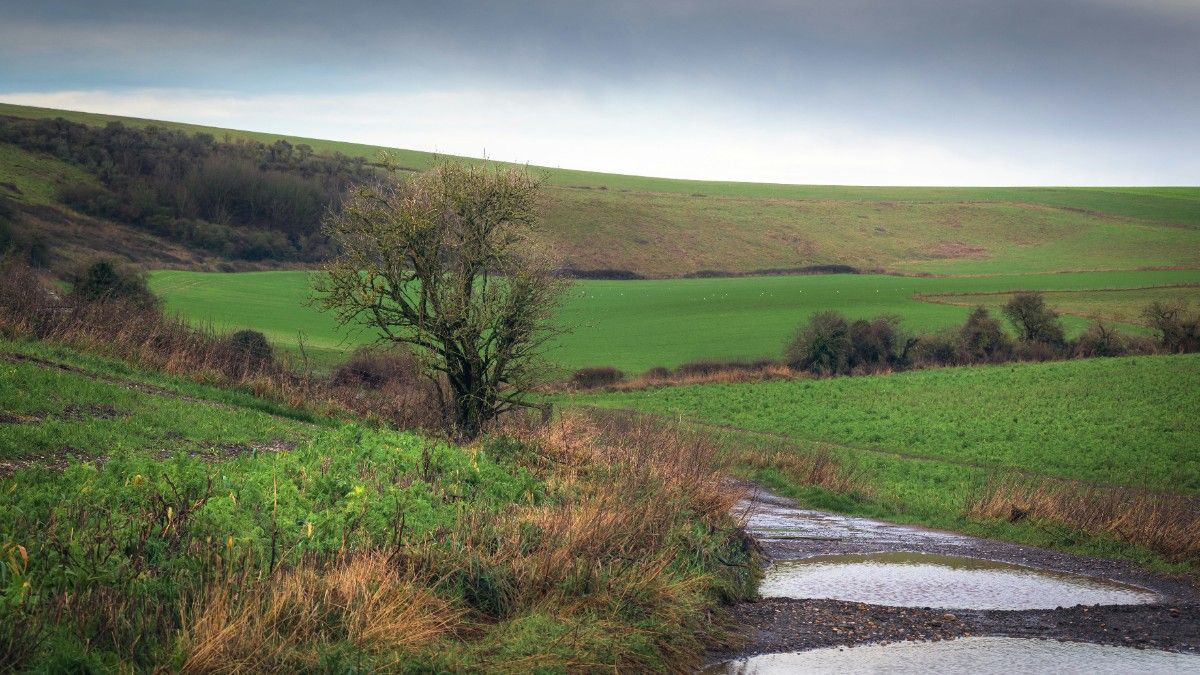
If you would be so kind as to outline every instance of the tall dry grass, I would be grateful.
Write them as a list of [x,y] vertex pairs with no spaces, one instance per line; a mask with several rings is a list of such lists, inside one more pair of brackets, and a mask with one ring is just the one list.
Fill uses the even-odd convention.
[[[642,631],[635,641],[614,634],[605,639],[605,650],[621,650],[647,640],[655,645],[655,657],[633,649],[604,656],[624,668],[686,670],[695,667],[715,624],[708,607],[715,601],[745,597],[759,573],[750,545],[727,515],[742,494],[724,480],[716,447],[701,438],[648,422],[601,420],[570,412],[544,428],[511,425],[507,432],[536,450],[533,469],[549,482],[556,497],[543,503],[517,506],[498,513],[466,511],[453,529],[432,543],[407,551],[400,557],[409,573],[461,594],[482,621],[504,620],[537,612],[551,612],[559,621],[584,626],[607,625],[613,631]],[[535,666],[571,670],[595,668],[596,646],[579,645],[551,660],[545,653],[534,662],[489,665],[490,669],[521,670]],[[722,569],[721,580],[696,571],[706,565]],[[723,531],[715,546],[706,534]]]
[[810,374],[794,370],[785,364],[773,361],[737,362],[700,361],[684,364],[674,369],[659,367],[653,368],[634,378],[626,378],[624,373],[613,368],[603,367],[586,368],[575,372],[569,380],[548,386],[549,391],[586,391],[593,390],[616,391],[635,391],[658,387],[716,383],[742,383],[806,377]]
[[732,461],[741,466],[754,470],[775,470],[795,484],[817,487],[837,493],[870,496],[872,492],[868,475],[864,469],[845,465],[825,447],[809,451],[801,451],[793,449],[766,449],[742,447],[735,450]]
[[1061,523],[1092,535],[1107,535],[1128,543],[1146,547],[1171,560],[1200,560],[1200,499],[1190,496],[1152,493],[1125,488],[1021,477],[1006,477],[993,480],[966,504],[966,515],[975,518],[998,518],[1014,522],[1025,519],[1043,520]]
[[344,644],[369,652],[399,655],[431,645],[454,629],[462,614],[415,579],[403,575],[381,552],[368,552],[326,565],[307,563],[249,587],[224,580],[212,584],[185,606],[177,645],[184,656],[180,671],[186,673],[235,673],[309,671],[318,669],[321,650]]

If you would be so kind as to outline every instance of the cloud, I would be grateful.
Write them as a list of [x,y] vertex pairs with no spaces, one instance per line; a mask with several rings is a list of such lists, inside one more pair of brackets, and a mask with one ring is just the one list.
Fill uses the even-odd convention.
[[[665,162],[638,150],[646,139],[680,136],[678,153],[704,137],[728,138],[717,155],[742,156],[752,139],[795,138],[794,145],[831,162],[823,181],[871,182],[901,173],[898,169],[845,178],[845,166],[862,166],[858,153],[879,154],[879,168],[900,152],[926,158],[919,177],[942,165],[939,182],[959,182],[964,161],[978,168],[967,175],[1031,183],[1130,179],[1195,184],[1200,130],[1194,119],[1200,98],[1200,4],[1190,0],[765,0],[737,3],[714,0],[618,0],[594,4],[547,0],[404,2],[377,0],[262,0],[253,4],[228,0],[118,0],[102,3],[45,0],[6,7],[0,29],[0,97],[85,91],[125,107],[169,103],[173,95],[203,108],[205,116],[236,116],[259,128],[316,124],[328,134],[383,143],[384,125],[369,126],[390,99],[417,106],[428,119],[395,111],[410,129],[427,128],[440,142],[408,133],[412,143],[483,147],[589,167],[609,153],[629,158],[618,170],[645,173]],[[492,126],[454,111],[455,100],[469,94],[482,101],[514,100],[526,109],[509,111]],[[767,153],[744,176],[810,174],[811,160],[785,163]],[[267,101],[308,101],[295,115],[272,116]],[[619,149],[582,150],[598,132]],[[342,121],[321,112],[340,106],[357,111]],[[699,162],[726,177],[734,164]],[[180,104],[169,108],[192,119],[200,113]],[[1011,175],[1015,167],[1028,172],[1025,181]],[[486,102],[475,116],[494,113]],[[507,149],[519,138],[527,147]],[[624,142],[611,129],[630,134]]]

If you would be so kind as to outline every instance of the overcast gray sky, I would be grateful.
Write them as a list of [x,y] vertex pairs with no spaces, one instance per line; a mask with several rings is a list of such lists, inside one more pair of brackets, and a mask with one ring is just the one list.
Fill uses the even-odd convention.
[[262,0],[254,2],[0,0],[0,101],[177,120],[594,170],[683,177],[809,183],[880,184],[1200,184],[1200,0],[874,0],[717,2],[713,0],[435,2]]

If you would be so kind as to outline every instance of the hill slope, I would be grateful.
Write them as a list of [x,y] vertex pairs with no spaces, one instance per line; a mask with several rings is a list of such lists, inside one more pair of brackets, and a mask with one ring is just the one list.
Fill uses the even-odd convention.
[[[757,270],[835,264],[908,273],[973,274],[1180,267],[1200,268],[1200,188],[949,188],[814,186],[679,180],[534,167],[546,178],[548,196],[544,217],[548,235],[568,267],[583,270],[624,269],[643,276],[678,276],[704,271],[743,273]],[[231,140],[277,141],[281,135],[1,104],[0,115],[25,118],[62,118],[94,126],[116,121],[135,127],[159,126]],[[317,153],[336,153],[373,160],[385,149],[405,168],[422,170],[437,160],[431,153],[325,140],[288,137],[293,144],[307,144]],[[44,163],[47,159],[10,146],[1,147],[4,182],[27,185],[38,180],[22,166]],[[54,191],[39,190],[40,200]]]

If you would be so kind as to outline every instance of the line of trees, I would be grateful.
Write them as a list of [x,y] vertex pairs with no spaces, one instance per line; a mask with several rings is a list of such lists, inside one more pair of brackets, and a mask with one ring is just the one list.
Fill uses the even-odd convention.
[[1138,354],[1200,352],[1200,315],[1182,303],[1153,302],[1141,314],[1155,336],[1133,335],[1119,331],[1103,321],[1096,321],[1074,340],[1068,340],[1059,315],[1046,305],[1041,293],[1027,292],[1014,295],[1001,309],[1016,336],[1010,335],[1000,319],[981,306],[974,309],[962,324],[932,334],[914,335],[903,330],[900,317],[890,315],[851,321],[837,311],[825,311],[814,314],[785,347],[784,357],[789,367],[824,375],[879,372],[917,367],[998,363],[1018,360],[1031,361]]
[[99,128],[60,119],[34,120],[0,116],[0,141],[52,156],[78,166],[97,177],[99,185],[73,183],[60,188],[58,201],[83,213],[143,228],[168,239],[233,259],[316,261],[330,254],[328,239],[321,232],[322,218],[350,186],[374,177],[377,168],[358,157],[317,153],[306,144],[294,145],[282,139],[270,144],[247,140],[219,141],[210,134],[191,133],[154,126],[130,127],[116,121]]

